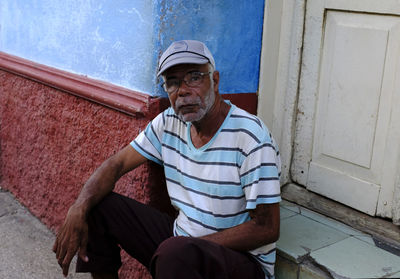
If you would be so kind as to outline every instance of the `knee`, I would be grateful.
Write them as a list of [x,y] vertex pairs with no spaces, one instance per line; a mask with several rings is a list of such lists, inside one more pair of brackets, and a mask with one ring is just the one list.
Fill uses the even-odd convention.
[[106,196],[93,208],[91,210],[89,213],[87,221],[89,226],[90,227],[94,226],[98,226],[98,224],[102,224],[104,220],[108,219],[107,217],[115,211],[115,208],[118,202],[119,196],[119,195],[113,192],[112,192]]
[[160,244],[155,253],[159,258],[168,259],[186,258],[187,255],[191,255],[193,251],[197,250],[197,245],[193,239],[189,237],[177,236],[179,237],[172,237],[167,239]]
[[111,192],[105,196],[96,206],[96,207],[101,208],[109,208],[115,205],[121,199],[121,195],[114,192]]
[[121,195],[118,194],[114,192],[112,192],[107,195],[90,211],[90,215],[94,216],[108,214],[112,212],[116,209],[116,206],[120,203]]
[[201,257],[201,250],[196,242],[192,238],[188,237],[183,237],[179,236],[169,238],[161,243],[157,249],[153,257],[151,265],[154,267],[155,265],[159,269],[167,268],[169,270],[174,269],[174,265],[183,265],[194,268],[200,262],[198,257]]

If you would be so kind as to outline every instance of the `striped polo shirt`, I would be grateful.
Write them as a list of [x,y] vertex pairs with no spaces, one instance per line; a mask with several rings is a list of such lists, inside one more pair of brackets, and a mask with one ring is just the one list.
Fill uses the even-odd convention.
[[[147,158],[164,166],[168,192],[173,206],[180,212],[174,223],[174,235],[198,237],[220,231],[240,224],[250,220],[248,209],[255,209],[258,204],[264,204],[280,202],[280,158],[278,149],[270,133],[260,119],[228,102],[231,106],[229,112],[220,128],[209,142],[200,148],[196,148],[193,144],[190,135],[191,123],[182,121],[171,108],[166,109],[150,122],[144,131],[139,134],[136,139],[131,142],[132,147]],[[275,252],[275,242],[258,248],[249,252],[261,263],[267,278],[271,278],[274,274]]]

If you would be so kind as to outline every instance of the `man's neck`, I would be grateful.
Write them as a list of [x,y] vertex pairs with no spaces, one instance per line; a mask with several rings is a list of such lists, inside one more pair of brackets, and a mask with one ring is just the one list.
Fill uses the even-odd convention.
[[209,111],[200,121],[192,122],[191,131],[191,137],[193,145],[198,148],[208,143],[218,130],[224,121],[230,109],[230,105],[225,102],[222,97],[218,96],[214,104]]

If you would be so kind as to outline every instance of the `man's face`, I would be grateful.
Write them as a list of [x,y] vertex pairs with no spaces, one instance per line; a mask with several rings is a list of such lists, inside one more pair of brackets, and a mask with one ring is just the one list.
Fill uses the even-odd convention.
[[[209,72],[208,64],[201,65],[191,64],[183,64],[174,66],[167,70],[163,75],[166,82],[177,79],[181,80],[179,88],[174,92],[168,94],[171,105],[177,115],[185,122],[193,122],[200,121],[208,112],[214,103],[215,99],[215,89],[213,81]],[[206,73],[201,77],[202,82],[195,86],[189,86],[182,80],[185,76],[188,77],[188,74],[197,72]]]

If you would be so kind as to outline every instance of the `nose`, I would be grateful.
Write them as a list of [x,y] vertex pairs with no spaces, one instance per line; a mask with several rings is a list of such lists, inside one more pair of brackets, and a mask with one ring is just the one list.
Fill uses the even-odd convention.
[[184,80],[181,80],[178,89],[177,94],[178,92],[178,96],[182,97],[190,94],[191,93],[190,89]]

